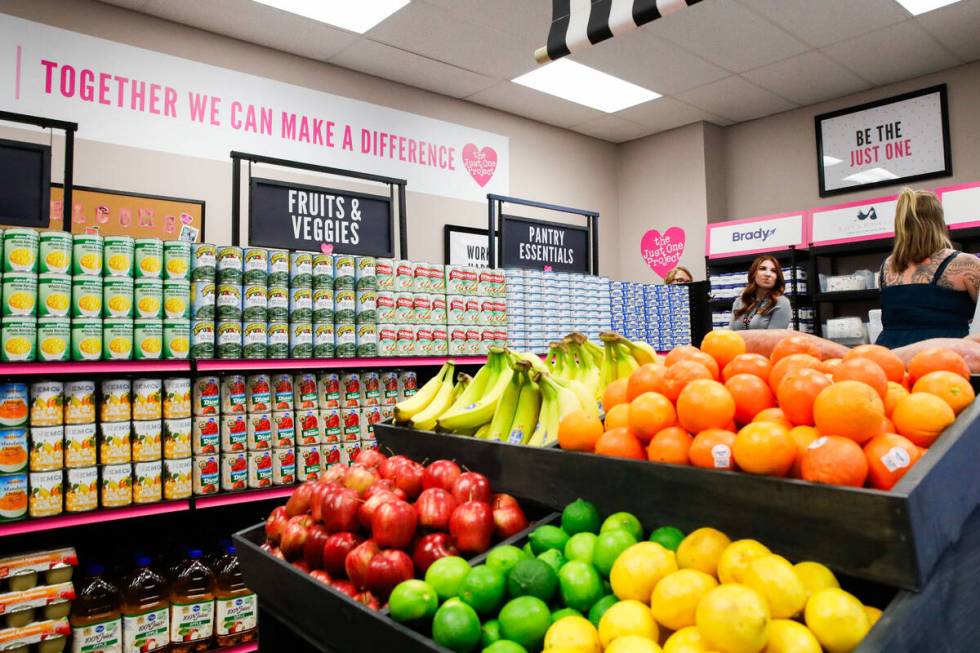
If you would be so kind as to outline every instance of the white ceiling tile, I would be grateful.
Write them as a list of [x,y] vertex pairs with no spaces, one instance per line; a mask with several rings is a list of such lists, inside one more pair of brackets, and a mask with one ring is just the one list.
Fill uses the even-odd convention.
[[606,115],[572,127],[573,131],[604,140],[616,143],[620,143],[636,139],[654,133],[650,128],[629,121],[614,115]]
[[872,31],[876,29],[907,20],[910,15],[894,0],[737,0],[813,47],[821,47]]
[[545,45],[552,20],[552,4],[550,0],[423,0],[428,3],[450,11],[455,15],[468,21],[493,28],[522,38],[531,43],[533,48]]
[[361,39],[331,59],[330,63],[405,84],[421,88],[445,95],[458,98],[465,97],[496,84],[497,80],[438,61],[365,39]]
[[951,51],[967,62],[980,59],[980,4],[980,0],[964,0],[954,4],[919,16],[914,19]]
[[649,34],[644,28],[600,43],[579,53],[572,55],[572,59],[662,94],[674,94],[724,78],[730,73],[716,66],[672,43]]
[[730,0],[703,2],[651,23],[645,28],[655,35],[666,39],[715,64],[733,72],[740,72],[752,69],[802,53],[809,49],[806,45],[749,9]]
[[762,87],[801,105],[815,104],[824,100],[834,99],[870,88],[871,84],[863,80],[845,67],[839,65],[818,51],[812,51],[802,55],[753,70],[745,72],[742,76]]
[[795,108],[797,105],[753,84],[738,76],[733,76],[679,95],[680,99],[715,114],[740,122],[762,117]]
[[561,127],[567,127],[606,115],[602,112],[558,98],[512,82],[506,81],[495,86],[465,98],[472,102]]
[[888,27],[823,48],[822,51],[833,59],[876,85],[882,85],[910,79],[958,65],[960,61],[937,43],[933,37],[914,21],[911,20]]
[[711,122],[720,126],[734,124],[731,120],[718,116],[699,108],[670,97],[663,97],[653,101],[644,103],[616,113],[615,115],[630,121],[651,128],[654,133],[667,130],[702,121]]

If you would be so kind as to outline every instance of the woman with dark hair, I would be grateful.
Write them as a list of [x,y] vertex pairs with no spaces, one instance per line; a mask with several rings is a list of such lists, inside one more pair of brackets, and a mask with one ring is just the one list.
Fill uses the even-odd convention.
[[741,294],[734,302],[731,322],[729,328],[736,330],[763,329],[788,329],[792,313],[790,302],[784,295],[785,283],[782,271],[778,260],[772,256],[762,255],[754,260],[748,274],[748,284]]

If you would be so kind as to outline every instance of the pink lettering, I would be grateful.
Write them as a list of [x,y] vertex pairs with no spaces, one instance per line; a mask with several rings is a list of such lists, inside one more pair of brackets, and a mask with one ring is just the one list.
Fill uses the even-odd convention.
[[109,95],[111,75],[107,73],[99,73],[99,103],[110,106],[111,102]]
[[114,80],[118,83],[118,95],[117,106],[121,107],[124,106],[125,88],[129,80],[125,77],[119,76],[114,76]]
[[350,125],[345,126],[342,148],[349,151],[353,151],[352,133]]
[[366,154],[371,151],[371,133],[366,129],[361,128],[361,149],[362,153]]
[[333,142],[335,122],[331,121],[326,121],[326,136],[325,143],[327,147],[334,148],[334,140]]
[[255,115],[254,106],[250,105],[246,114],[245,130],[255,133],[257,130],[257,125]]
[[75,72],[74,67],[67,65],[61,67],[61,92],[64,97],[73,97],[75,92]]
[[322,131],[323,125],[323,121],[319,119],[313,118],[313,144],[318,144],[323,145],[323,136]]
[[241,120],[238,118],[238,114],[241,110],[241,105],[237,100],[232,102],[231,108],[231,112],[230,123],[233,129],[240,130],[242,126]]
[[145,111],[145,103],[146,83],[142,81],[136,81],[132,83],[131,104],[131,110]]
[[261,125],[260,129],[261,133],[272,136],[272,131],[273,113],[271,108],[261,108],[260,117]]
[[207,103],[207,96],[188,91],[190,112],[191,119],[198,122],[204,122]]
[[417,163],[416,152],[416,148],[417,142],[413,139],[409,141],[409,145],[408,150],[409,150],[408,161],[411,163]]
[[80,73],[79,90],[79,98],[84,101],[92,101],[94,98],[94,82],[95,76],[94,71],[87,69],[82,69]]
[[448,154],[448,150],[446,146],[441,145],[439,148],[439,167],[445,170],[448,166],[447,158]]
[[449,164],[448,169],[455,172],[455,148],[450,146],[449,151]]
[[296,140],[296,114],[292,113],[283,112],[281,120],[281,137],[290,139],[291,140]]
[[210,120],[210,124],[214,126],[220,126],[220,121],[218,118],[219,110],[220,98],[212,96],[210,97],[211,103]]
[[307,117],[303,116],[300,121],[299,140],[309,143],[310,141],[309,126]]
[[436,166],[437,156],[437,147],[435,144],[427,143],[427,157],[428,165],[432,166]]
[[161,85],[154,83],[150,83],[150,100],[149,113],[156,115],[160,113],[158,106],[160,98],[159,97],[159,92],[161,89]]
[[40,61],[45,70],[45,93],[50,94],[52,87],[52,80],[53,70],[58,67],[58,63],[43,59]]
[[176,110],[177,90],[167,85],[165,88],[164,111],[165,116],[173,117],[177,116]]
[[403,137],[399,137],[398,142],[399,161],[405,161],[405,143],[406,139]]

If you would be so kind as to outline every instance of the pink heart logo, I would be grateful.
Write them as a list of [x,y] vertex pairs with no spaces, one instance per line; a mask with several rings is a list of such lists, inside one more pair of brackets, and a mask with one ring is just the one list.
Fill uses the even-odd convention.
[[553,271],[553,267],[549,265],[544,266],[544,272],[549,272]]
[[665,278],[670,271],[677,266],[683,253],[685,245],[685,231],[679,227],[671,227],[661,235],[659,231],[655,229],[648,230],[644,235],[641,241],[641,255],[649,267],[660,277]]
[[325,254],[332,254],[334,250],[334,246],[332,244],[328,244],[324,243],[325,244],[321,244],[321,252]]
[[494,174],[497,166],[497,154],[495,150],[488,146],[478,149],[475,144],[470,143],[464,146],[462,153],[464,166],[473,179],[482,187],[488,183]]

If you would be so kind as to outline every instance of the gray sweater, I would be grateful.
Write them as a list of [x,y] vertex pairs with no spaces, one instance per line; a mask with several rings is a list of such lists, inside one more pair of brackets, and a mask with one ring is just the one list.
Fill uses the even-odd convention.
[[[775,308],[767,315],[753,314],[747,328],[752,330],[761,329],[784,329],[789,328],[792,316],[791,304],[786,296],[777,297]],[[741,297],[735,299],[732,311],[732,317],[729,327],[734,330],[747,330],[744,321],[745,315],[735,318],[735,312],[742,307]]]

